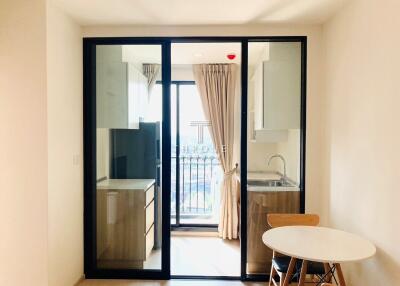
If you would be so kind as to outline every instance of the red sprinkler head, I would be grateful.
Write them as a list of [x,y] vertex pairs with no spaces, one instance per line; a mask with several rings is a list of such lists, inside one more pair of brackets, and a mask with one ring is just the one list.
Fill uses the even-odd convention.
[[227,58],[230,60],[234,60],[236,58],[236,54],[234,53],[229,53],[228,55],[227,53]]

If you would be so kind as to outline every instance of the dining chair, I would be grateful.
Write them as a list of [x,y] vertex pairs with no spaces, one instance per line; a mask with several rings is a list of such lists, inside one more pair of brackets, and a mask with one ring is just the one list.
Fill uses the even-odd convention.
[[[285,226],[317,226],[319,223],[319,216],[315,214],[267,214],[267,221],[270,227],[273,228]],[[273,250],[273,255],[270,275],[269,286],[275,285],[276,286],[282,286],[286,275],[287,274],[291,257],[285,256],[274,251]],[[323,263],[312,262],[308,262],[307,273],[312,276],[311,279],[315,275],[325,275],[325,267]],[[302,260],[297,259],[295,267],[297,275],[298,274],[302,264]],[[279,276],[279,285],[275,278],[276,274]]]

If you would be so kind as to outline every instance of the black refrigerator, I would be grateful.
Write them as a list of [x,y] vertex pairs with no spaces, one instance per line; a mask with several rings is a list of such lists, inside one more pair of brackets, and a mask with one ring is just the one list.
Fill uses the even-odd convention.
[[112,129],[110,135],[110,149],[111,162],[110,175],[111,179],[155,179],[155,212],[154,216],[155,220],[155,248],[161,247],[161,191],[161,152],[160,123],[145,123],[141,122],[138,129]]

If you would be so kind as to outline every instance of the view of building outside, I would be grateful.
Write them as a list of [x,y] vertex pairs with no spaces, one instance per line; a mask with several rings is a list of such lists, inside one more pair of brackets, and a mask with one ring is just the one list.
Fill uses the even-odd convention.
[[[194,84],[177,85],[173,84],[171,88],[171,182],[171,210],[172,224],[176,224],[176,208],[177,204],[176,200],[177,182],[176,164],[177,134],[177,88],[179,88],[179,137],[180,141],[179,148],[179,186],[180,198],[178,203],[180,212],[180,224],[218,224],[219,218],[219,188],[222,178],[222,171],[213,144],[209,131],[209,123],[205,118],[197,88]],[[156,85],[151,101],[161,100],[161,85]]]

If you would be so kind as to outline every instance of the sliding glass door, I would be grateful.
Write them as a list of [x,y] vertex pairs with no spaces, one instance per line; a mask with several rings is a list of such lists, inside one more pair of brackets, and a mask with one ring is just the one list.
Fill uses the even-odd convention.
[[242,203],[247,205],[246,218],[246,264],[243,265],[246,275],[262,277],[268,275],[271,266],[272,250],[265,246],[261,238],[264,232],[270,229],[267,220],[267,215],[271,213],[297,213],[304,212],[304,182],[305,96],[305,42],[299,39],[283,40],[270,40],[256,39],[248,41],[246,118],[247,133],[242,134],[242,142],[247,147],[241,151],[246,153],[246,173],[241,176],[246,178],[246,185],[242,187],[242,192],[248,200]]
[[[88,277],[113,276],[167,278],[169,274],[168,248],[169,244],[169,223],[162,222],[169,217],[169,202],[164,197],[170,193],[170,111],[169,97],[168,46],[164,43],[105,43],[85,44],[85,85],[91,87],[86,89],[85,98],[87,106],[85,116],[85,206],[85,239],[91,241],[85,245],[85,272]],[[156,86],[157,81],[162,84]]]
[[[264,280],[268,278],[269,250],[262,244],[261,235],[267,229],[266,214],[272,212],[304,212],[305,198],[306,37],[216,37],[210,38],[84,38],[84,205],[85,274],[87,278],[170,279],[171,227],[194,226],[214,227],[218,224],[220,201],[219,188],[223,174],[208,131],[209,123],[201,112],[199,94],[193,81],[171,81],[171,43],[238,43],[240,52],[240,75],[239,94],[234,117],[234,130],[238,148],[235,154],[240,188],[234,202],[238,223],[234,230],[240,234],[241,279]],[[235,59],[230,50],[222,55],[230,60]],[[189,54],[200,62],[202,53]],[[187,259],[197,259],[189,255]]]

